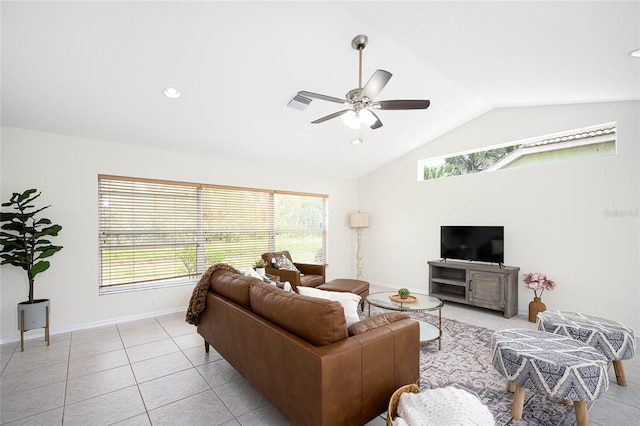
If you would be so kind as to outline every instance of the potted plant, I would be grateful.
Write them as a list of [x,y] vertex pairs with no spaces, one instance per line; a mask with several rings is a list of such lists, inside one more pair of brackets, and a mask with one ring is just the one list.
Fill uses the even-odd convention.
[[34,280],[37,275],[49,269],[50,263],[47,259],[61,250],[63,246],[56,246],[49,241],[49,237],[56,236],[62,229],[61,225],[52,224],[51,220],[38,217],[41,212],[51,206],[37,207],[32,203],[42,194],[35,189],[30,189],[20,193],[13,193],[9,202],[2,203],[2,207],[10,207],[12,211],[0,212],[0,243],[2,247],[0,251],[0,265],[9,264],[21,268],[26,271],[29,291],[28,300],[18,304],[18,325],[21,332],[21,345],[23,350],[23,332],[34,329],[45,327],[45,338],[48,344],[48,314],[50,303],[48,299],[34,299]]
[[254,268],[258,274],[264,277],[266,272],[265,270],[267,263],[261,258],[254,263]]
[[398,295],[399,295],[401,299],[405,299],[410,295],[410,291],[406,288],[400,288],[398,291]]

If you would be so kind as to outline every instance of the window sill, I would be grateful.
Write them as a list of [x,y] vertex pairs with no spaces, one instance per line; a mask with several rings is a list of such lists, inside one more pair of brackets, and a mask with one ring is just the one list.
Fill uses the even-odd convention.
[[166,288],[184,286],[193,286],[199,281],[200,277],[184,280],[176,280],[158,281],[146,283],[133,284],[121,285],[109,287],[101,287],[99,290],[99,295],[107,295],[141,291],[162,289]]

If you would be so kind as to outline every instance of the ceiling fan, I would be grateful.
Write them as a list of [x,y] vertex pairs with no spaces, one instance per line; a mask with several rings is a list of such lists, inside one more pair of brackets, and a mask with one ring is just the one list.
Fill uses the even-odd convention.
[[401,110],[424,109],[429,108],[430,100],[390,100],[376,101],[375,99],[391,78],[392,74],[386,70],[377,69],[363,87],[362,84],[362,53],[368,42],[368,36],[361,34],[353,38],[351,44],[354,49],[359,51],[359,73],[358,88],[348,91],[344,99],[306,91],[300,91],[297,95],[345,105],[349,108],[328,115],[311,122],[314,125],[340,116],[346,124],[355,129],[359,129],[362,122],[372,129],[382,128],[382,123],[373,110]]

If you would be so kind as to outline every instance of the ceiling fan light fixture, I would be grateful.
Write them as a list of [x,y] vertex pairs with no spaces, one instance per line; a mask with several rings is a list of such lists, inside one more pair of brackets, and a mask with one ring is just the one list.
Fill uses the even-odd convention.
[[635,58],[640,58],[640,48],[638,49],[636,49],[630,52],[629,55]]
[[367,109],[364,109],[360,111],[360,121],[370,127],[377,121],[377,119],[373,113]]
[[351,110],[348,111],[341,115],[341,118],[344,123],[351,128],[355,130],[359,130],[360,129],[361,121],[358,115],[355,111]]

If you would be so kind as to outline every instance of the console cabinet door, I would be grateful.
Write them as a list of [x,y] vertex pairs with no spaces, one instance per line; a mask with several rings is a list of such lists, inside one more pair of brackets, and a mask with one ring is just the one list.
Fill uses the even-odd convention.
[[479,271],[468,271],[468,299],[480,306],[491,308],[502,308],[505,304],[504,290],[505,284],[505,276],[502,274],[498,274]]

